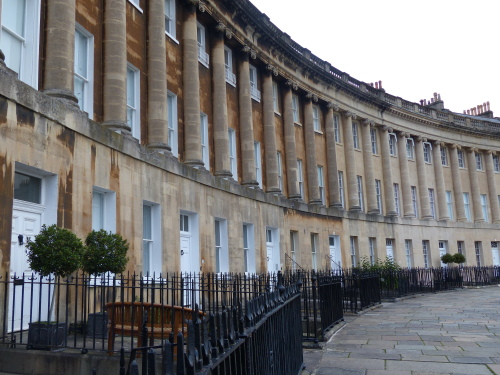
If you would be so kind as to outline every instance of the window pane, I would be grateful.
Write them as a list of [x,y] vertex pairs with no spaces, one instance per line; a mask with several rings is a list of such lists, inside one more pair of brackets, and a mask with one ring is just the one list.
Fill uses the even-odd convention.
[[93,191],[92,200],[92,230],[99,230],[104,228],[104,193],[96,192],[98,191]]
[[3,25],[15,33],[24,38],[24,31],[25,9],[26,9],[25,0],[7,0],[3,2],[2,12],[3,16],[1,22]]
[[41,179],[16,172],[14,182],[14,198],[20,200],[26,201],[39,204],[41,203]]
[[147,205],[143,205],[143,239],[147,239],[151,240],[152,239],[151,220],[151,206]]

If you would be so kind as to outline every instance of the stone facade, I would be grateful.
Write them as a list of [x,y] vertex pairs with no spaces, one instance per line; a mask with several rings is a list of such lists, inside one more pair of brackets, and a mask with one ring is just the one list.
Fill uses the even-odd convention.
[[[342,73],[290,39],[248,1],[148,0],[106,1],[106,7],[89,0],[60,1],[40,0],[44,12],[37,12],[43,36],[35,40],[40,58],[33,73],[45,78],[29,82],[9,70],[11,52],[1,45],[8,68],[0,63],[0,159],[2,163],[0,210],[4,218],[0,227],[1,272],[13,271],[17,234],[17,213],[35,212],[43,223],[70,228],[82,238],[93,228],[112,230],[124,235],[131,244],[129,270],[149,272],[200,271],[262,272],[294,267],[319,268],[356,265],[362,256],[384,259],[389,253],[400,266],[440,266],[440,252],[456,253],[460,245],[469,265],[496,265],[499,222],[499,181],[500,120],[489,111],[477,116],[447,111],[438,97],[430,103],[412,103]],[[40,183],[40,200],[27,205],[16,181],[30,176]],[[74,12],[75,19],[53,21],[54,13],[70,16]],[[77,36],[76,43],[62,48],[60,40],[72,41]]]

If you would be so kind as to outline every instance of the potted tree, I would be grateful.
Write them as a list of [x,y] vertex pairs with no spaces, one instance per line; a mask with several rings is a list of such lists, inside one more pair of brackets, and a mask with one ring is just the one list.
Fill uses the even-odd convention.
[[[39,234],[34,237],[34,240],[28,240],[26,247],[28,262],[32,270],[39,273],[41,278],[54,276],[57,280],[53,285],[59,285],[60,278],[68,276],[80,268],[83,251],[83,246],[82,242],[74,233],[67,229],[58,227],[54,225],[49,226],[43,225]],[[28,333],[28,347],[33,348],[41,348],[45,349],[54,348],[61,348],[65,346],[67,329],[67,322],[59,322],[59,313],[56,314],[56,322],[52,321],[53,310],[55,301],[55,294],[50,290],[51,282],[47,284],[40,283],[42,288],[47,287],[50,300],[50,307],[48,312],[46,321],[30,322]],[[38,319],[42,318],[40,309]]]
[[122,273],[125,269],[128,260],[127,253],[129,246],[126,240],[122,238],[119,234],[108,232],[102,229],[98,231],[94,230],[88,234],[85,240],[85,247],[82,262],[82,268],[84,272],[88,274],[88,286],[101,288],[98,300],[99,305],[94,307],[94,313],[88,313],[87,332],[95,338],[101,338],[105,336],[106,328],[108,319],[107,314],[104,310],[105,300],[106,286],[113,277],[112,275]]

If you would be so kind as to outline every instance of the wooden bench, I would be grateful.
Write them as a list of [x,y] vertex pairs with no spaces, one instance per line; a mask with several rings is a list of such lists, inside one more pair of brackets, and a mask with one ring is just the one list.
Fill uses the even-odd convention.
[[[111,354],[114,350],[115,335],[119,335],[137,337],[137,347],[142,347],[142,326],[146,311],[147,313],[147,320],[148,338],[158,338],[167,339],[173,331],[176,340],[177,333],[182,331],[185,337],[187,333],[187,327],[182,328],[182,323],[193,318],[194,310],[177,306],[136,302],[112,302],[105,305],[109,320],[108,325],[108,352]],[[199,317],[202,318],[205,314],[199,311]]]

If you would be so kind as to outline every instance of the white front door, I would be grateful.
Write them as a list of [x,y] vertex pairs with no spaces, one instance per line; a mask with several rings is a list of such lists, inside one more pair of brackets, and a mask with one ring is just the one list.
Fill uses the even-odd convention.
[[389,258],[394,261],[393,244],[393,240],[391,239],[386,239],[386,254],[387,258]]
[[187,273],[192,272],[190,258],[190,246],[191,238],[190,236],[185,234],[181,234],[180,241],[180,246],[181,268],[181,272],[183,273]]
[[276,231],[272,229],[268,228],[266,230],[266,242],[267,258],[268,272],[274,272],[279,270],[277,262],[275,258],[275,250],[276,242],[274,236],[275,238]]
[[[41,226],[41,210],[37,209],[22,208],[15,205],[12,218],[11,251],[10,276],[14,283],[10,284],[9,295],[9,308],[8,312],[9,316],[8,328],[9,332],[27,328],[30,321],[30,314],[32,321],[44,320],[48,320],[48,288],[40,286],[40,275],[36,274],[32,278],[32,272],[27,261],[26,246],[28,239],[33,239],[40,232]],[[39,306],[41,306],[41,312],[39,315]]]
[[493,266],[500,266],[500,258],[498,248],[498,242],[491,242],[492,254]]
[[[439,248],[440,260],[442,256],[446,254],[447,250],[446,247],[446,243],[443,241],[439,241]],[[441,261],[441,267],[446,267],[447,265]]]

